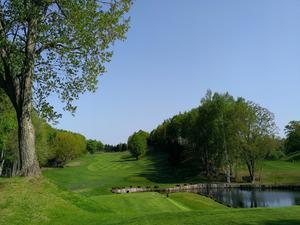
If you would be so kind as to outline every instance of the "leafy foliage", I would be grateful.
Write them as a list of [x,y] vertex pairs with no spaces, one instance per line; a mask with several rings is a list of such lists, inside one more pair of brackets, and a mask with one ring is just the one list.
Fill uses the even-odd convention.
[[[86,152],[86,147],[85,138],[81,135],[70,132],[58,130],[52,127],[44,120],[38,117],[37,113],[33,112],[32,114],[33,122],[36,132],[36,144],[38,159],[40,166],[63,166],[66,162],[68,160],[78,157]],[[0,166],[3,158],[3,175],[11,176],[12,174],[16,156],[18,153],[18,134],[17,127],[18,127],[14,109],[7,97],[3,92],[0,92],[0,157],[3,151],[3,157],[0,158]]]
[[141,130],[137,132],[136,132],[131,136],[128,139],[128,148],[130,152],[137,160],[146,153],[148,147],[147,144],[147,139],[149,135],[147,132]]
[[287,137],[285,143],[285,148],[287,154],[295,152],[300,151],[300,121],[291,121],[285,128],[285,132]]
[[[0,63],[0,72],[1,82],[6,82],[9,75],[13,80],[17,75],[21,78],[25,76],[24,71],[31,63],[34,68],[34,73],[32,78],[34,86],[34,105],[36,110],[44,117],[50,119],[55,119],[60,116],[54,109],[47,100],[53,92],[65,105],[64,109],[73,112],[76,108],[73,103],[78,98],[80,94],[86,91],[95,91],[97,86],[97,77],[105,72],[105,63],[110,61],[113,53],[111,48],[116,40],[124,40],[128,27],[129,20],[125,15],[129,10],[132,3],[131,0],[101,1],[93,1],[89,0],[79,1],[58,0],[54,1],[43,0],[37,1],[32,0],[28,1],[11,0],[0,2],[1,9],[0,13],[1,27],[1,36],[0,47],[5,49],[5,55],[1,55],[3,60]],[[34,47],[28,51],[28,42],[32,43]],[[8,74],[8,70],[3,71],[8,63],[10,74]],[[0,85],[6,90],[4,83]],[[5,71],[5,76],[1,76]],[[28,55],[32,52],[32,56]]]
[[14,107],[18,121],[19,147],[15,165],[16,167],[14,175],[19,175],[37,177],[41,175],[36,153],[34,131],[31,115],[34,107],[40,117],[55,122],[61,115],[57,113],[49,101],[49,97],[57,97],[64,105],[64,110],[74,113],[76,109],[74,103],[84,91],[94,92],[97,87],[98,77],[105,72],[105,64],[111,60],[112,54],[112,45],[118,40],[124,40],[128,27],[129,20],[126,16],[132,3],[132,0],[111,0],[105,1],[83,0],[78,1],[60,0],[51,1],[47,0],[29,0],[25,1],[15,0],[0,1],[0,88],[9,98]]
[[128,150],[127,144],[125,143],[120,143],[116,145],[111,145],[107,144],[104,146],[104,150],[107,152],[123,152]]
[[86,153],[86,142],[85,137],[79,134],[75,134],[71,132],[65,131],[57,131],[50,141],[52,148],[53,154],[52,152],[53,156],[50,160],[49,158],[48,164],[55,167],[59,166],[63,166],[66,162],[80,156],[85,153]]
[[98,152],[99,152],[104,150],[104,146],[102,142],[101,141],[93,140],[87,140],[87,151],[92,154]]
[[267,157],[275,148],[274,142],[276,131],[273,114],[266,109],[252,102],[246,101],[242,98],[235,99],[227,93],[223,94],[213,93],[209,90],[206,95],[202,100],[200,106],[188,112],[178,114],[172,118],[165,121],[150,133],[149,142],[155,149],[166,151],[169,155],[169,159],[172,164],[176,166],[184,162],[192,166],[207,177],[212,177],[224,174],[228,182],[230,182],[230,178],[235,176],[235,171],[238,165],[245,162],[249,169],[249,173],[253,181],[255,178],[255,171],[257,167],[257,162]]

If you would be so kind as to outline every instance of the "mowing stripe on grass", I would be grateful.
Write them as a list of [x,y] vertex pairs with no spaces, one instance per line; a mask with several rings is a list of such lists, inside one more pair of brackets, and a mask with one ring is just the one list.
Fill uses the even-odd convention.
[[170,198],[167,198],[168,200],[176,206],[183,211],[189,211],[192,210],[188,208],[180,203],[177,202]]

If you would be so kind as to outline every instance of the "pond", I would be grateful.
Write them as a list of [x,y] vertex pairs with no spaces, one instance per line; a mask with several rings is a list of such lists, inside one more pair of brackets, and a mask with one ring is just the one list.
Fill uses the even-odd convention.
[[200,189],[196,191],[199,194],[205,195],[211,197],[217,201],[229,206],[233,207],[244,208],[267,207],[279,207],[296,205],[300,205],[300,191],[278,190],[272,190],[250,189],[246,190],[237,188],[231,188],[227,189]]

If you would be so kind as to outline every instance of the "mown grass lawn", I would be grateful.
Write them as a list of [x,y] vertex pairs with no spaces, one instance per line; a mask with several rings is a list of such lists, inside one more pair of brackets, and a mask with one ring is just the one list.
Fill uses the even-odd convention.
[[[276,160],[278,161],[266,161],[262,162],[260,167],[261,169],[257,171],[257,177],[261,180],[257,181],[263,183],[282,184],[299,184],[300,182],[300,161],[293,161],[295,162]],[[244,167],[242,172],[238,175],[243,176],[248,176],[248,172],[246,168]]]
[[162,154],[156,155],[151,154],[137,161],[131,157],[127,151],[122,153],[103,153],[92,155],[87,155],[79,159],[74,161],[65,168],[61,169],[52,169],[44,171],[44,175],[53,181],[60,187],[87,195],[110,194],[112,187],[146,186],[152,186],[157,185],[160,187],[186,182],[202,182],[201,178],[195,177],[189,179],[176,175],[176,171],[172,170],[166,163],[165,155]]
[[[187,181],[175,175],[173,171],[163,163],[163,157],[156,159],[150,156],[138,161],[132,160],[127,153],[103,153],[92,156],[88,155],[71,162],[68,167],[61,169],[51,169],[43,171],[44,177],[38,180],[24,178],[0,179],[0,224],[41,225],[60,225],[64,224],[71,225],[86,225],[95,224],[111,225],[116,224],[125,225],[223,225],[241,224],[246,225],[300,225],[300,207],[243,209],[231,209],[202,196],[190,193],[175,193],[168,196],[157,193],[111,194],[109,189],[114,186],[123,186],[138,185],[142,186],[153,185],[165,186]],[[279,180],[284,176],[291,176],[293,181],[298,181],[299,163],[289,164],[282,162],[273,161],[265,163],[264,171]],[[200,178],[194,178],[194,181],[201,181]]]

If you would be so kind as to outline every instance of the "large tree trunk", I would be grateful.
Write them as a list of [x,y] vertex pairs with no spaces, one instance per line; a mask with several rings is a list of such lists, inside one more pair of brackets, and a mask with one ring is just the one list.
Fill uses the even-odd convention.
[[25,176],[40,176],[41,173],[40,170],[36,155],[35,144],[35,132],[31,119],[30,111],[31,106],[25,106],[21,111],[21,112],[18,118],[18,128],[19,142],[19,146],[20,170],[20,175]]
[[[31,15],[26,18],[28,24],[25,41],[26,43],[24,47],[24,58],[23,65],[21,65],[21,71],[17,70],[17,73],[11,65],[11,59],[5,45],[0,47],[0,58],[3,62],[4,75],[0,74],[0,87],[3,88],[13,104],[17,114],[18,124],[19,153],[13,166],[13,175],[17,170],[16,174],[24,176],[38,176],[41,174],[35,150],[35,134],[33,125],[31,120],[32,100],[32,86],[34,70],[35,49],[38,20]],[[4,31],[3,23],[0,23],[0,38],[4,40],[6,39],[6,35]]]
[[34,68],[35,43],[37,24],[37,20],[33,19],[29,21],[28,27],[28,31],[26,47],[26,57],[24,62],[23,79],[20,86],[21,86],[19,108],[18,112],[19,138],[19,148],[20,154],[21,172],[20,170],[22,176],[40,176],[41,173],[37,159],[35,147],[35,133],[33,125],[31,120],[32,102],[32,87]]

